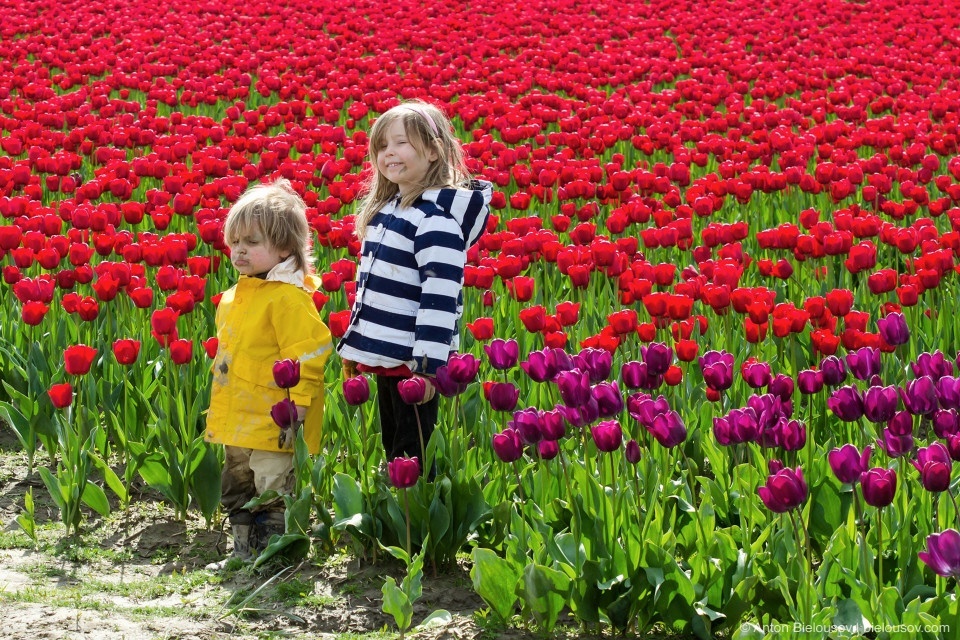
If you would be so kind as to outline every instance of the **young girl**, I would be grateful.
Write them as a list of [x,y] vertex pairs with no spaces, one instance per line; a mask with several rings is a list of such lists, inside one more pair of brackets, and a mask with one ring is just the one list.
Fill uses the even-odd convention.
[[281,433],[295,435],[297,426],[282,432],[270,415],[272,406],[288,396],[274,381],[273,366],[277,360],[289,359],[299,361],[300,382],[289,389],[310,453],[318,453],[323,412],[323,368],[332,348],[330,332],[321,320],[311,297],[314,290],[309,230],[303,202],[285,179],[248,189],[228,213],[223,234],[230,251],[230,260],[241,275],[236,285],[222,294],[216,313],[218,351],[213,363],[213,379],[205,440],[225,445],[221,503],[228,515],[234,539],[233,555],[245,558],[264,547],[272,534],[284,534],[284,505],[278,499],[249,511],[242,508],[249,500],[269,490],[288,495],[294,488],[292,437],[280,438]]
[[[355,375],[356,370],[376,374],[383,447],[388,461],[400,456],[421,458],[421,430],[424,444],[430,439],[437,417],[437,403],[432,378],[458,344],[464,267],[468,248],[475,243],[485,228],[492,191],[491,183],[469,179],[459,142],[452,134],[450,122],[438,108],[418,100],[395,106],[377,119],[369,136],[369,158],[374,170],[355,222],[357,236],[362,240],[356,292],[349,325],[338,346],[346,375]],[[410,377],[424,378],[424,401],[416,408],[403,402],[398,391],[398,382]]]

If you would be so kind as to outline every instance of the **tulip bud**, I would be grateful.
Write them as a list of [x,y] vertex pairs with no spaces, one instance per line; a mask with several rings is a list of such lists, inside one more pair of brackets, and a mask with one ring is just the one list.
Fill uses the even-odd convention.
[[288,359],[283,359],[275,362],[273,366],[273,375],[274,381],[279,388],[284,389],[288,389],[297,385],[300,380],[300,364],[298,360]]

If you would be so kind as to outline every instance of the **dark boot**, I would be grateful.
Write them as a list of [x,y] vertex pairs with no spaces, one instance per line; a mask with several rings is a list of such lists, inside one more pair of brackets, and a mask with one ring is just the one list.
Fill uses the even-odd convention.
[[251,560],[257,548],[256,528],[253,513],[242,511],[229,516],[233,541],[233,549],[231,555],[217,562],[211,563],[205,567],[209,570],[221,570],[234,558],[239,558],[245,561]]
[[282,536],[285,532],[285,521],[284,512],[270,511],[257,514],[255,521],[255,526],[256,544],[255,551],[259,553],[268,546],[270,539],[273,535]]

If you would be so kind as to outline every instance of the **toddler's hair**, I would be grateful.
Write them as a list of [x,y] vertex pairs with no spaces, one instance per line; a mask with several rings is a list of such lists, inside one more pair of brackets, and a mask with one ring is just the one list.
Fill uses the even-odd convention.
[[295,258],[296,267],[308,274],[313,272],[310,229],[306,217],[306,205],[287,179],[279,179],[270,184],[261,184],[249,187],[229,211],[223,229],[224,238],[228,244],[239,239],[242,234],[253,226],[258,226],[268,244],[282,253],[288,253]]
[[377,163],[377,155],[386,145],[387,132],[392,124],[398,120],[403,122],[408,141],[421,155],[425,155],[429,147],[437,153],[438,159],[429,166],[422,183],[408,193],[403,194],[401,206],[411,206],[427,189],[464,186],[471,178],[466,167],[460,142],[453,134],[451,123],[441,110],[432,104],[418,100],[411,100],[395,106],[377,118],[369,133],[368,157],[373,169],[364,189],[365,193],[355,220],[355,232],[358,238],[362,239],[367,225],[380,208],[399,193],[399,188],[380,173]]

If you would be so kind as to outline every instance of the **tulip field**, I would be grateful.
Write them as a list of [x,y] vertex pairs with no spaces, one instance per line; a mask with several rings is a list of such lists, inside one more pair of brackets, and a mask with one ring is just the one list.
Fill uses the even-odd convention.
[[367,131],[377,116],[404,99],[425,99],[450,115],[473,175],[494,183],[491,217],[465,268],[460,349],[438,373],[440,422],[418,458],[386,465],[380,446],[373,377],[344,378],[335,355],[327,364],[323,452],[310,457],[301,438],[296,447],[297,492],[285,498],[287,529],[257,560],[257,567],[345,550],[366,562],[402,561],[408,578],[384,583],[382,606],[402,636],[424,621],[411,613],[423,583],[459,564],[499,628],[685,638],[960,638],[960,386],[960,3],[899,0],[746,2],[533,0],[513,6],[489,0],[310,2],[118,2],[25,0],[0,7],[0,427],[15,435],[38,482],[18,521],[29,534],[35,494],[50,494],[66,540],[136,500],[134,486],[151,488],[182,519],[199,514],[211,528],[218,524],[222,449],[204,442],[218,295],[237,281],[221,231],[226,213],[249,184],[286,177],[307,203],[320,286],[313,300],[335,337],[347,327],[360,247],[352,223],[367,172]]

